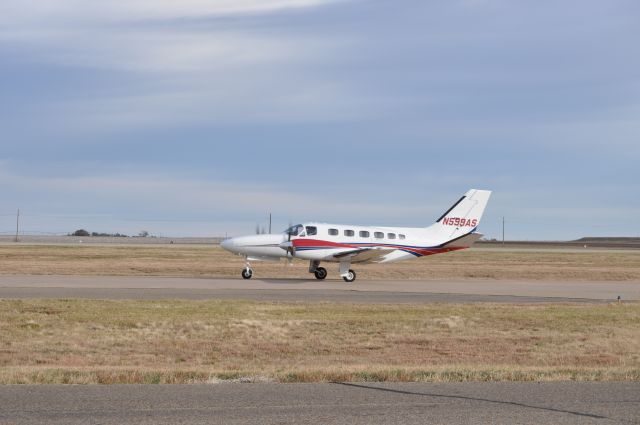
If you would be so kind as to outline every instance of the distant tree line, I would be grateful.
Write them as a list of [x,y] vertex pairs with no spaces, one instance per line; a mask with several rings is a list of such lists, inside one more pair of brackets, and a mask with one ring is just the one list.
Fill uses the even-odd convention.
[[[79,229],[74,232],[67,235],[69,236],[92,237],[129,237],[129,235],[117,233],[110,233],[90,232],[84,229]],[[146,237],[150,236],[149,231],[143,230],[137,235],[140,237]]]

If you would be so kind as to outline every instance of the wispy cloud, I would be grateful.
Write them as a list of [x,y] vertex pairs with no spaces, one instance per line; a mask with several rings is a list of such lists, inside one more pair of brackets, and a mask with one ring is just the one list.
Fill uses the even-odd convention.
[[[255,0],[211,1],[189,0],[182,2],[142,0],[87,3],[73,0],[51,1],[40,1],[35,9],[24,2],[9,0],[0,6],[3,19],[0,25],[0,42],[20,44],[42,59],[62,65],[102,68],[127,71],[164,72],[197,71],[202,74],[209,71],[223,71],[238,65],[249,65],[256,62],[275,61],[290,59],[304,60],[305,52],[322,46],[322,40],[293,40],[270,31],[247,28],[242,24],[243,17],[261,16],[291,10],[306,10],[332,3],[336,0]],[[219,19],[209,25],[202,25],[188,19]]]
[[340,0],[183,0],[179,2],[171,0],[117,0],[106,2],[88,2],[80,0],[39,0],[35,2],[26,2],[18,0],[4,0],[0,6],[0,11],[5,18],[0,28],[49,28],[59,26],[73,26],[86,28],[101,24],[116,24],[186,18],[204,18],[208,17],[274,13],[290,10],[314,8],[339,1]]
[[[63,128],[82,133],[82,128],[107,132],[111,129],[140,128],[150,125],[158,126],[240,121],[265,122],[272,120],[317,121],[354,119],[371,110],[375,101],[335,78],[314,70],[330,62],[349,46],[349,41],[328,36],[300,35],[294,37],[272,25],[256,25],[253,19],[289,11],[305,11],[339,2],[332,0],[267,0],[159,2],[139,1],[89,4],[74,1],[50,2],[30,13],[21,2],[4,3],[5,28],[0,27],[0,41],[24,47],[18,55],[59,67],[112,72],[124,83],[122,88],[93,88],[92,93],[70,92],[63,98],[42,99],[32,104],[29,112],[50,129]],[[215,18],[209,26],[188,19],[195,18],[207,20]]]

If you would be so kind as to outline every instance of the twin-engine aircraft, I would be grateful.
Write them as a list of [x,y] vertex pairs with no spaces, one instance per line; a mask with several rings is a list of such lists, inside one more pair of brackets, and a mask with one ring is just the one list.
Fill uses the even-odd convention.
[[492,191],[471,189],[463,196],[432,225],[424,228],[381,227],[329,224],[313,222],[292,226],[281,234],[253,235],[223,240],[221,248],[245,257],[246,265],[242,272],[243,279],[250,279],[253,275],[250,261],[278,261],[282,258],[310,260],[309,271],[320,281],[327,277],[327,270],[319,265],[323,262],[339,263],[339,274],[348,283],[356,280],[356,272],[351,269],[352,264],[387,263],[458,250],[467,248],[484,235],[476,231]]

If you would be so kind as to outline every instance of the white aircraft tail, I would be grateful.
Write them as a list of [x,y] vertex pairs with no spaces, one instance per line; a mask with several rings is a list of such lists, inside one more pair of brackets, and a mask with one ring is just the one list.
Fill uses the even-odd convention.
[[463,196],[437,220],[435,224],[427,228],[428,237],[432,238],[440,244],[445,244],[453,246],[457,246],[454,242],[472,243],[482,235],[474,234],[479,224],[492,191],[484,190],[471,189]]

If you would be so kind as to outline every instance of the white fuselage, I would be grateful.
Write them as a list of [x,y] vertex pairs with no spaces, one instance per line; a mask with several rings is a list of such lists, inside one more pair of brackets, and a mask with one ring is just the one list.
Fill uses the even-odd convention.
[[255,235],[224,240],[221,245],[224,249],[245,256],[249,259],[266,261],[289,257],[311,261],[340,262],[339,254],[362,248],[376,248],[385,250],[385,254],[373,260],[361,261],[383,263],[398,261],[460,249],[440,247],[437,240],[429,239],[427,228],[381,227],[312,223],[294,226],[281,234]]

